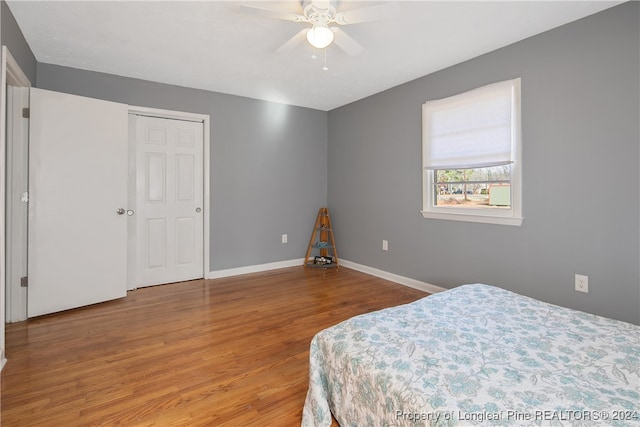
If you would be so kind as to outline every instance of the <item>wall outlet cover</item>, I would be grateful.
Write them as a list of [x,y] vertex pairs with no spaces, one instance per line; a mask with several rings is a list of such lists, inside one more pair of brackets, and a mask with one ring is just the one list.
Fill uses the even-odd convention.
[[575,274],[575,290],[579,292],[588,293],[588,276],[577,274]]

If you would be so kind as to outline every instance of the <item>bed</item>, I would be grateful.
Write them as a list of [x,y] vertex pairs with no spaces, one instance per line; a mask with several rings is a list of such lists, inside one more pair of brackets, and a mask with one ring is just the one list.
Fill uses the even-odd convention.
[[523,425],[548,426],[594,425],[640,426],[640,327],[634,325],[549,304],[489,285],[474,284],[462,286],[426,297],[415,302],[354,317],[318,333],[311,341],[309,387],[303,411],[302,427],[329,427],[332,421],[332,414],[341,426],[386,426]]

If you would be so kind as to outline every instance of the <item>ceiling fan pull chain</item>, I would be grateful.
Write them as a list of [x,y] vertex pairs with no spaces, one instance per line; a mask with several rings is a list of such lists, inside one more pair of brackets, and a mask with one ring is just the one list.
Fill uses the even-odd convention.
[[329,70],[328,69],[327,62],[327,50],[325,47],[324,52],[324,65],[322,69],[325,71]]

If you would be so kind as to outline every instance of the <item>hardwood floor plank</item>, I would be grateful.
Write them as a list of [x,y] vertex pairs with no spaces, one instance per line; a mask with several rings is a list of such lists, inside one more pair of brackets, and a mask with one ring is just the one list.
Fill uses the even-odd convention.
[[213,280],[200,280],[139,289],[128,293],[126,298],[10,324],[6,328],[7,363],[1,375],[0,418],[2,427],[65,426],[299,426],[308,384],[308,357],[311,338],[320,330],[356,315],[416,300],[425,293],[345,268],[337,270],[314,270],[294,267],[266,272]]

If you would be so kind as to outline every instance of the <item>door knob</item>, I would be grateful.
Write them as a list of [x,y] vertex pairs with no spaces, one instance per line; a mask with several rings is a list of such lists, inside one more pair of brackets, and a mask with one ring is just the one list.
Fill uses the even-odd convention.
[[116,211],[117,214],[120,215],[124,215],[126,211],[125,210],[124,208],[118,208]]
[[200,213],[201,212],[201,208],[199,207],[197,207],[196,210],[197,213]]
[[135,212],[133,211],[135,210],[130,210],[132,209],[126,211],[126,212],[128,216],[133,216]]

